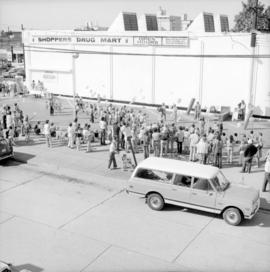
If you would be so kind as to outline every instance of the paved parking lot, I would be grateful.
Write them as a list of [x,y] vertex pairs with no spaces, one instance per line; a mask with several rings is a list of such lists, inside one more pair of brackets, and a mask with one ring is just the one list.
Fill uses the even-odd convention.
[[252,221],[246,221],[239,227],[228,226],[221,218],[208,213],[184,209],[179,207],[167,206],[164,211],[157,212],[149,209],[142,198],[125,193],[118,184],[119,180],[100,173],[101,183],[94,181],[85,182],[66,178],[42,171],[33,166],[12,162],[2,164],[0,171],[0,195],[1,199],[0,218],[0,259],[12,263],[16,267],[29,269],[33,271],[218,271],[268,271],[270,264],[269,256],[270,246],[270,238],[269,234],[270,220],[269,211],[260,211]]

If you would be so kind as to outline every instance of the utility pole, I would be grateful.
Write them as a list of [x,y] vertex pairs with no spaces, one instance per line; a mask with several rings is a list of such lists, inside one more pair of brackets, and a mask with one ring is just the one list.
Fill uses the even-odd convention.
[[249,100],[248,109],[249,111],[247,115],[246,113],[246,118],[244,128],[246,129],[248,125],[250,117],[251,117],[253,113],[253,109],[255,105],[254,88],[254,73],[255,59],[256,41],[257,35],[256,30],[257,32],[258,11],[258,0],[255,0],[255,8],[252,8],[253,12],[253,28],[251,32],[251,43],[250,45],[252,49],[251,65],[250,72],[250,77],[249,96]]

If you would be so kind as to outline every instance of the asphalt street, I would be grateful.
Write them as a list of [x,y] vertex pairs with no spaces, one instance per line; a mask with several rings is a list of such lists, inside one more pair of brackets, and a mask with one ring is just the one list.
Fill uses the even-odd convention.
[[99,176],[102,182],[94,182],[77,179],[68,178],[41,170],[35,166],[9,161],[0,164],[0,242],[0,259],[13,264],[16,269],[28,269],[32,271],[218,271],[269,271],[270,263],[269,255],[270,249],[270,238],[269,234],[270,222],[269,211],[260,211],[252,221],[246,221],[238,227],[229,226],[220,218],[207,213],[184,209],[179,207],[167,206],[164,211],[157,212],[149,209],[142,198],[126,194],[122,187],[113,183],[115,178],[111,177],[105,172]]

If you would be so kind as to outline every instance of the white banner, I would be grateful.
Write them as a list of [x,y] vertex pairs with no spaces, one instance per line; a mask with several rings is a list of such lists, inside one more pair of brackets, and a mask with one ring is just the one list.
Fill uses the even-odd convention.
[[35,44],[80,44],[87,45],[85,44],[94,45],[115,45],[138,46],[168,46],[185,47],[189,47],[189,37],[175,37],[153,36],[91,36],[81,36],[77,35],[69,36],[44,36],[32,35],[31,42]]

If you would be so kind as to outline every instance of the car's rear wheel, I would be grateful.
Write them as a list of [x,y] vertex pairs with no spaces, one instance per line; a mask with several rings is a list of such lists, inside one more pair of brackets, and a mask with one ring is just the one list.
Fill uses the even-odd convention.
[[164,206],[164,200],[161,195],[160,195],[156,193],[151,193],[153,194],[148,195],[147,199],[147,203],[150,208],[154,210],[162,210]]
[[236,226],[237,225],[239,225],[242,220],[242,216],[240,210],[236,208],[227,208],[223,213],[223,218],[228,224]]

